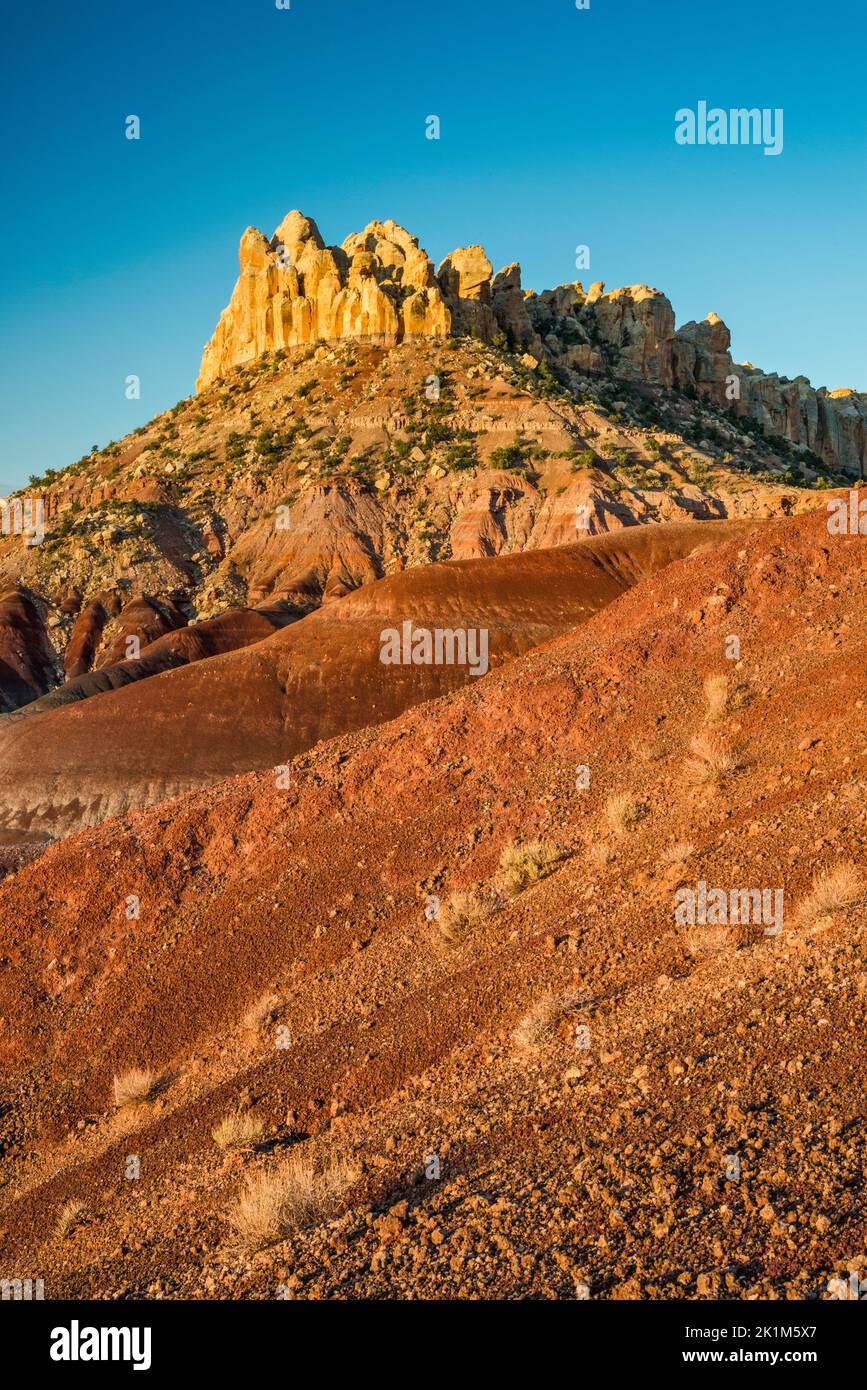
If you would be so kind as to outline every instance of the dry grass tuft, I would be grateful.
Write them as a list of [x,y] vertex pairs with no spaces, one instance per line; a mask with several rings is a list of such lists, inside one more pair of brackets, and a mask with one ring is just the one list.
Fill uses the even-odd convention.
[[86,1222],[88,1214],[88,1210],[85,1204],[77,1199],[67,1202],[59,1214],[55,1229],[56,1236],[62,1240],[68,1238],[74,1231],[78,1227]]
[[661,857],[664,862],[670,865],[676,866],[684,863],[695,851],[695,846],[691,843],[683,841],[677,841],[664,850]]
[[703,684],[703,689],[707,707],[706,718],[708,722],[714,722],[722,717],[726,710],[729,698],[729,687],[727,674],[715,674],[706,677]]
[[506,846],[502,853],[499,864],[500,870],[500,881],[505,892],[513,896],[518,894],[539,881],[550,873],[560,856],[554,847],[542,840],[521,845],[513,842]]
[[150,1102],[155,1098],[160,1086],[160,1077],[149,1070],[132,1068],[119,1075],[115,1074],[113,1081],[114,1104],[118,1109]]
[[212,1136],[218,1147],[225,1150],[249,1148],[261,1139],[263,1132],[263,1124],[251,1115],[241,1112],[226,1115],[212,1131]]
[[623,834],[628,827],[635,824],[641,817],[641,807],[627,793],[615,793],[608,796],[605,805],[605,816],[612,829],[619,834]]
[[438,915],[431,923],[432,931],[437,942],[448,947],[457,947],[463,945],[471,936],[475,927],[489,915],[491,907],[474,892],[456,892],[451,894]]
[[693,757],[687,764],[687,772],[691,781],[700,785],[718,785],[728,776],[736,772],[741,766],[738,751],[718,737],[709,733],[702,733],[693,738],[690,747]]
[[821,872],[815,876],[810,893],[798,907],[797,918],[799,926],[811,926],[823,919],[861,904],[867,894],[867,885],[861,872],[852,863],[842,862],[833,868]]
[[571,989],[561,993],[547,993],[535,1002],[515,1027],[512,1036],[515,1046],[521,1051],[526,1052],[538,1050],[544,1043],[551,1041],[556,1034],[559,1023],[579,1006],[581,999],[579,991]]
[[318,1224],[332,1216],[348,1188],[357,1180],[358,1172],[344,1160],[337,1160],[321,1173],[315,1173],[311,1162],[299,1153],[283,1162],[276,1170],[252,1174],[228,1219],[246,1248],[257,1250],[284,1239],[294,1230]]
[[273,993],[265,992],[255,1003],[250,1006],[242,1018],[241,1025],[244,1031],[251,1033],[259,1033],[263,1027],[273,1019],[279,1000]]
[[601,841],[597,841],[588,849],[588,856],[594,865],[600,870],[605,868],[614,860],[615,856],[614,852],[608,845]]

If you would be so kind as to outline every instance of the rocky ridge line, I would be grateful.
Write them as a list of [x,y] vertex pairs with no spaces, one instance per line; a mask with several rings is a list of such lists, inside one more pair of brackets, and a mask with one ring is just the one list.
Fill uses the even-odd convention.
[[576,281],[539,294],[521,288],[521,266],[516,262],[495,273],[481,245],[457,248],[436,269],[416,238],[392,220],[374,221],[336,247],[327,247],[314,220],[290,211],[270,239],[252,226],[245,231],[239,247],[240,276],[202,359],[197,388],[199,392],[237,366],[273,351],[325,340],[360,338],[388,346],[413,337],[471,336],[547,359],[566,373],[598,373],[675,388],[732,408],[736,417],[756,420],[767,434],[782,436],[832,469],[862,477],[867,459],[867,393],[813,387],[804,375],[792,380],[731,359],[729,327],[714,313],[676,329],[673,307],[665,294],[641,284],[606,292],[601,281],[588,288]]

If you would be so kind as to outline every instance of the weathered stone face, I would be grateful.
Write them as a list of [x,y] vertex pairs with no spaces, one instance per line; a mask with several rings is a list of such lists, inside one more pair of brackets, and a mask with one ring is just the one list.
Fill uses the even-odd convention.
[[615,374],[627,379],[671,384],[671,365],[674,316],[671,304],[663,294],[642,285],[623,288],[606,294],[600,293],[602,286],[593,286],[587,298],[582,316],[592,317],[596,331],[593,336],[602,340],[609,348],[613,356]]
[[318,341],[355,337],[392,344],[407,336],[445,336],[451,331],[451,313],[443,298],[432,264],[416,239],[392,221],[371,223],[362,233],[348,237],[341,248],[326,247],[315,223],[297,211],[287,214],[270,241],[252,227],[243,234],[239,250],[240,274],[230,301],[203,356],[197,390],[237,365],[271,351]]
[[841,471],[855,476],[867,469],[867,394],[846,389],[829,392],[822,388],[815,390],[805,376],[789,380],[774,373],[767,374],[748,364],[735,363],[730,352],[730,331],[716,314],[711,314],[703,322],[686,324],[675,333],[672,384],[679,389],[691,389],[723,406],[732,406],[739,417],[759,421],[766,434],[777,434],[817,456],[831,471]]
[[732,361],[728,326],[715,314],[676,330],[673,308],[663,293],[642,284],[609,291],[598,281],[586,293],[579,282],[536,294],[522,289],[520,264],[511,264],[494,276],[491,263],[480,244],[458,248],[442,261],[437,272],[416,238],[392,220],[371,222],[362,232],[349,235],[340,247],[327,247],[315,222],[296,210],[285,217],[270,240],[252,227],[240,239],[240,276],[203,356],[197,390],[235,367],[271,351],[326,340],[360,338],[391,345],[409,337],[465,335],[488,341],[503,333],[511,349],[541,358],[546,354],[565,368],[675,388],[706,397],[813,452],[831,470],[855,475],[867,469],[867,393],[815,390],[804,377],[790,381]]

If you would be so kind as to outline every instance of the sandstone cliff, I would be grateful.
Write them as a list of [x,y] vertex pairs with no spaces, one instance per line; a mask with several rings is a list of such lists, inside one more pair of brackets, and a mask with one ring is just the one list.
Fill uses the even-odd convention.
[[290,212],[269,240],[253,227],[244,232],[239,249],[240,273],[232,297],[204,354],[197,389],[202,388],[234,366],[268,352],[318,341],[355,337],[389,345],[410,336],[447,336],[453,321],[430,260],[412,236],[392,221],[371,223],[362,233],[349,236],[340,248],[326,247],[315,223],[298,212]]
[[728,326],[715,314],[677,329],[671,302],[659,291],[640,284],[606,293],[600,282],[586,292],[579,281],[538,294],[522,289],[520,264],[514,263],[497,273],[479,244],[454,250],[437,269],[415,238],[393,221],[375,221],[337,247],[327,247],[315,222],[295,210],[287,215],[270,239],[249,227],[240,241],[240,276],[203,357],[197,387],[200,391],[238,365],[284,348],[354,337],[389,346],[411,337],[467,335],[489,342],[503,338],[510,347],[550,361],[567,372],[600,374],[674,388],[709,399],[770,435],[780,435],[833,471],[862,477],[867,465],[867,393],[813,388],[804,376],[792,380],[732,361]]

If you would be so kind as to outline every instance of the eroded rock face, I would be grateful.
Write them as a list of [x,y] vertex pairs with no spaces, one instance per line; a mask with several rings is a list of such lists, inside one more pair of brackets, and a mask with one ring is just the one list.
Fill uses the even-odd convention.
[[106,628],[103,638],[103,645],[96,657],[94,664],[95,670],[114,665],[149,645],[167,632],[173,631],[186,625],[187,617],[168,597],[159,600],[143,595],[137,595],[125,605],[117,617]]
[[528,307],[528,301],[536,298],[521,289],[521,267],[516,261],[498,272],[492,282],[492,307],[499,331],[503,333],[509,342],[522,348],[538,359],[542,357],[544,350],[543,343]]
[[663,294],[644,285],[635,285],[604,294],[601,286],[591,288],[585,303],[583,317],[591,318],[597,340],[601,340],[611,355],[612,367],[617,375],[630,380],[641,380],[671,385],[674,314],[671,304]]
[[726,403],[726,379],[731,375],[733,365],[730,350],[731,335],[727,325],[713,312],[702,323],[689,322],[677,331],[673,347],[673,367],[671,383],[686,387],[694,387],[699,393],[710,395],[718,404]]
[[580,281],[538,294],[522,289],[520,265],[515,261],[497,274],[480,244],[459,248],[444,258],[437,271],[416,238],[392,220],[371,222],[362,232],[348,236],[340,247],[327,247],[314,221],[295,210],[287,215],[270,239],[249,227],[240,241],[240,277],[203,356],[197,389],[201,390],[235,366],[282,348],[352,337],[392,345],[409,337],[467,335],[490,341],[502,334],[510,348],[582,373],[598,373],[675,388],[704,396],[815,454],[829,469],[857,476],[867,468],[867,393],[814,389],[804,377],[789,380],[731,360],[729,329],[716,314],[676,329],[674,311],[666,295],[643,284],[607,291],[600,281],[585,291]]
[[443,260],[439,268],[439,281],[452,313],[454,331],[490,341],[496,331],[497,323],[492,307],[492,285],[493,267],[480,244],[463,248],[458,248]]
[[54,653],[47,636],[42,616],[37,605],[26,591],[15,589],[0,596],[0,712],[8,712],[44,694],[58,682],[59,674]]
[[824,388],[814,389],[804,375],[790,379],[733,361],[730,351],[730,332],[723,321],[713,313],[700,323],[687,323],[675,334],[671,385],[711,398],[717,405],[730,406],[738,417],[757,421],[767,435],[779,435],[816,455],[828,468],[862,476],[867,465],[867,395],[847,388],[829,392]]
[[363,232],[349,236],[341,247],[326,247],[314,221],[292,211],[282,222],[270,240],[254,228],[246,229],[239,248],[240,274],[230,301],[204,354],[197,389],[201,389],[232,367],[267,352],[324,340],[356,337],[391,345],[409,336],[445,336],[451,331],[451,313],[445,302],[431,262],[414,237],[392,221],[370,223]]
[[64,661],[66,680],[77,678],[91,669],[105,627],[114,618],[118,616],[123,605],[118,590],[100,592],[80,610],[75,622],[66,651]]

